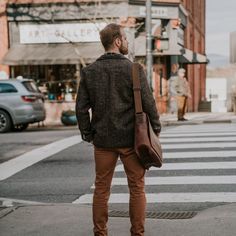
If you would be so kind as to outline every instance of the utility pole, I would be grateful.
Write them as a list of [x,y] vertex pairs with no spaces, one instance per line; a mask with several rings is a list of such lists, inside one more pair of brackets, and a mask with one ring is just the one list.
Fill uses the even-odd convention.
[[152,16],[151,12],[152,2],[151,0],[146,0],[146,63],[147,77],[150,88],[152,89],[152,69],[153,65],[152,50]]

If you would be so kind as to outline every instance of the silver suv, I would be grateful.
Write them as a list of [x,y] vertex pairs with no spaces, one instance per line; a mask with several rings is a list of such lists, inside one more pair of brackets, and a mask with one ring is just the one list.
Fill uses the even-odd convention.
[[46,114],[44,106],[44,99],[43,95],[39,90],[35,84],[33,80],[27,79],[10,79],[6,80],[0,80],[0,133],[8,132],[13,129],[21,131],[27,128],[29,124],[42,121],[45,119]]

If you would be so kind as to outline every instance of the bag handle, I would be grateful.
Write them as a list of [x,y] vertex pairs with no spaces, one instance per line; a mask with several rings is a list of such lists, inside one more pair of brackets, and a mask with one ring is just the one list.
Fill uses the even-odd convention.
[[139,69],[140,65],[137,63],[133,63],[132,68],[132,75],[133,85],[134,97],[135,109],[135,113],[142,113],[143,111],[142,107],[141,92],[141,88],[139,76]]

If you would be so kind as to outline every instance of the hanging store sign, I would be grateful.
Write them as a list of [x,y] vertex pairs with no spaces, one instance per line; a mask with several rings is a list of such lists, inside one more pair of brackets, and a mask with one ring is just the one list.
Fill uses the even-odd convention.
[[96,42],[100,41],[99,31],[106,26],[106,23],[73,23],[69,24],[38,24],[40,25],[32,24],[23,24],[19,26],[20,38],[20,44],[27,44],[50,43],[57,43],[80,42]]
[[[154,7],[154,6],[151,8],[152,12],[152,17],[168,17],[168,8],[162,7]],[[140,16],[141,16],[145,17],[146,15],[146,7],[143,7],[143,6],[139,8],[139,12]]]

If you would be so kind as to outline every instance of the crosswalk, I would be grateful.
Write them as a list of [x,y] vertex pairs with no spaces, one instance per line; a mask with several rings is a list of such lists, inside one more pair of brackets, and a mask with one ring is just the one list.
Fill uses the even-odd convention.
[[[145,182],[147,189],[146,193],[147,203],[223,203],[236,202],[236,124],[229,125],[201,125],[189,126],[187,125],[173,128],[163,132],[161,136],[161,141],[164,152],[164,157],[165,163],[161,169],[155,168],[151,168],[148,172],[145,178]],[[112,182],[112,191],[109,202],[110,204],[123,203],[129,203],[129,192],[123,188],[127,185],[127,180],[125,175],[123,165],[117,164],[115,171],[115,175]],[[92,185],[90,193],[84,194],[74,201],[75,204],[92,204]]]

